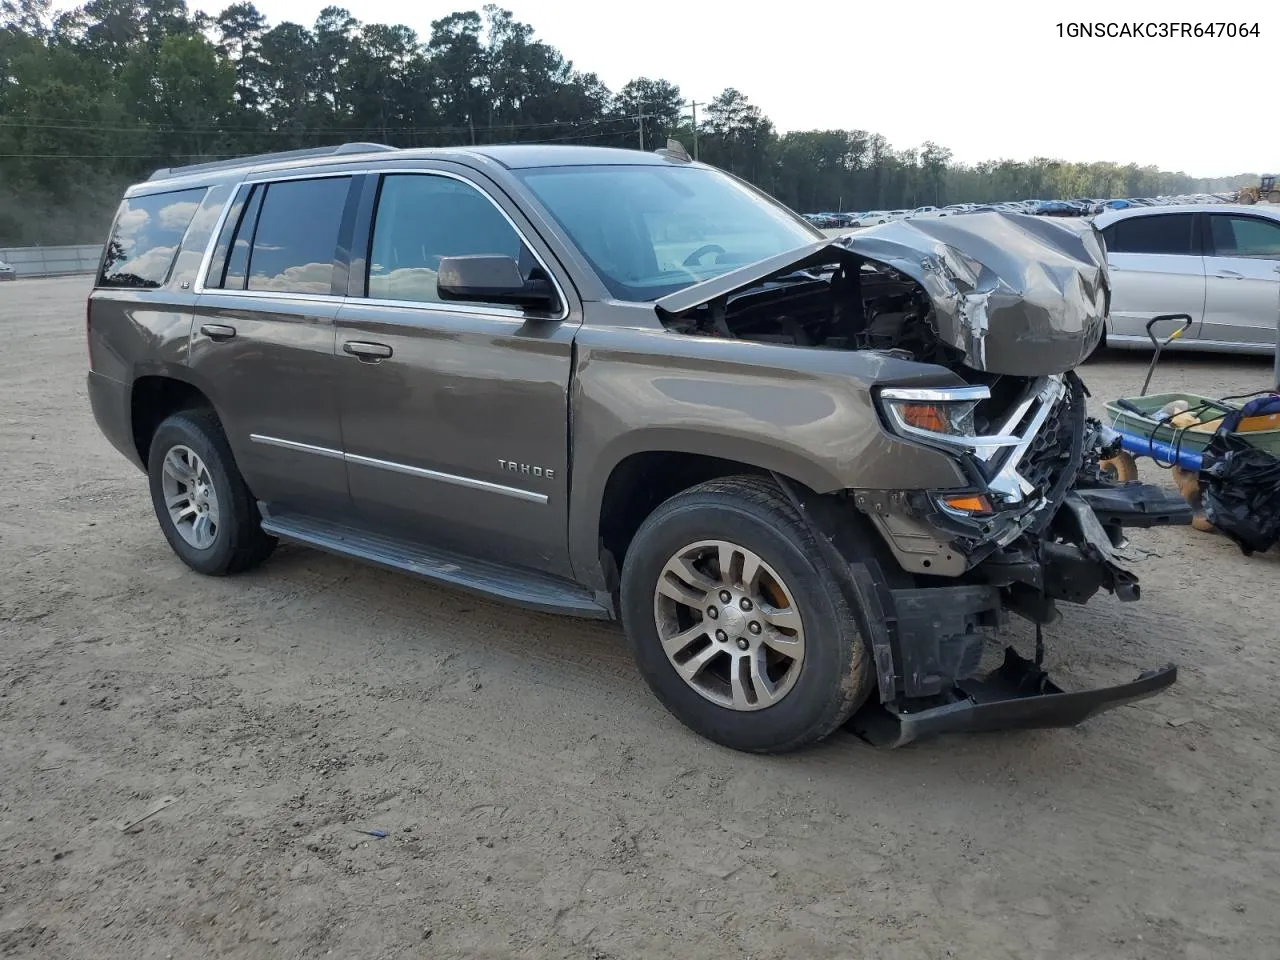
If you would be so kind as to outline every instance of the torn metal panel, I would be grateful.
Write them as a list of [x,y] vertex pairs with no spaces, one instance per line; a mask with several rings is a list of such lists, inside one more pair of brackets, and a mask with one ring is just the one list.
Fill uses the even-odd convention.
[[1110,301],[1110,284],[1101,236],[1092,226],[1057,222],[1026,215],[991,212],[952,218],[917,218],[884,224],[764,260],[690,287],[655,302],[658,310],[675,315],[747,289],[773,277],[826,264],[866,261],[895,270],[919,283],[931,301],[938,339],[963,354],[965,366],[990,373],[1032,376],[1066,372],[1084,361],[1101,340]]

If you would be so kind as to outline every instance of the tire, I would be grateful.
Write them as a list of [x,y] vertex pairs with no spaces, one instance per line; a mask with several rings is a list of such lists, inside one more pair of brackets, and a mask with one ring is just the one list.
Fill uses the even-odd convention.
[[[262,563],[274,549],[277,540],[261,530],[261,517],[255,500],[238,469],[217,416],[210,410],[185,410],[169,416],[158,427],[151,441],[148,459],[151,498],[160,527],[176,555],[193,570],[207,575],[220,576],[242,572]],[[166,461],[173,453],[176,464],[190,468],[193,463],[203,465],[195,486],[213,493],[202,498],[206,516],[216,516],[216,524],[206,527],[207,538],[185,532],[190,515],[179,524],[166,500],[189,496],[174,508],[187,512],[198,496],[191,493],[193,486],[174,478],[182,470],[166,469]]]
[[[822,739],[840,727],[867,698],[873,686],[872,660],[846,596],[804,521],[776,483],[770,478],[741,476],[708,481],[676,495],[659,506],[642,524],[624,557],[620,595],[623,624],[638,667],[653,692],[674,716],[698,734],[733,749],[759,753],[785,753]],[[723,584],[715,584],[722,561],[707,541],[735,546],[733,583],[743,583],[747,551],[760,561],[756,590],[770,596],[742,616],[737,608],[750,590],[747,586],[711,620],[708,607],[719,605]],[[660,576],[670,588],[669,564],[705,549],[711,554],[690,572],[703,578],[691,597],[711,580],[714,584],[701,600],[686,606],[658,592]],[[692,641],[685,669],[699,659],[707,664],[692,680],[686,680],[662,645],[665,636],[672,644],[705,628],[705,637]],[[771,624],[791,623],[802,644],[802,656],[790,659],[776,652],[794,638]],[[721,626],[733,631],[726,643],[714,634]],[[762,681],[756,679],[755,666],[766,672]],[[775,700],[767,691],[770,682],[778,692]],[[742,670],[734,687],[731,673]],[[671,609],[682,618],[673,623]],[[757,697],[751,704],[749,686]],[[707,653],[719,643],[719,653]]]
[[1112,458],[1100,461],[1099,466],[1102,471],[1118,482],[1131,482],[1139,479],[1137,464],[1133,456],[1126,451],[1120,451]]

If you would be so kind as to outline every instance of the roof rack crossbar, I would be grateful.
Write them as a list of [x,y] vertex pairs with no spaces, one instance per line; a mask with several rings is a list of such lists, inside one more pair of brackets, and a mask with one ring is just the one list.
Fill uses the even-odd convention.
[[187,174],[249,166],[278,161],[363,153],[396,151],[395,147],[386,144],[357,142],[331,146],[308,148],[246,156],[159,169],[152,173],[147,181],[154,181]]

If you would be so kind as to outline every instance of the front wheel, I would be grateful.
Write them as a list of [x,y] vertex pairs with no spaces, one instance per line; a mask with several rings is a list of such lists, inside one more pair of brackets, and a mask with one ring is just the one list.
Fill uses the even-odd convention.
[[773,480],[755,477],[733,477],[700,484],[666,501],[645,520],[627,552],[622,571],[621,604],[625,629],[639,668],[654,693],[675,716],[694,731],[725,746],[753,752],[782,753],[805,745],[831,734],[866,700],[873,682],[869,655],[840,585],[801,517]]
[[212,410],[188,410],[171,415],[160,424],[152,438],[148,461],[151,495],[158,522],[174,552],[192,569],[208,575],[224,575],[244,571],[264,561],[277,542],[261,529],[261,517],[254,499],[238,470],[220,423]]

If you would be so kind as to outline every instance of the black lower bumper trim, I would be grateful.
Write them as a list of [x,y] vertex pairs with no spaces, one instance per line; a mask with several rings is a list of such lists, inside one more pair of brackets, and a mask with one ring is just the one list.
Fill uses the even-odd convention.
[[1131,482],[1125,484],[1094,488],[1077,489],[1075,493],[1089,505],[1104,526],[1116,524],[1126,527],[1139,528],[1174,525],[1190,525],[1193,514],[1190,504],[1180,496],[1149,484]]
[[1172,665],[1146,672],[1130,683],[1078,692],[1065,692],[1051,682],[1043,671],[1009,647],[1001,666],[984,677],[958,682],[955,702],[915,709],[903,704],[870,704],[851,719],[849,725],[853,732],[877,747],[894,748],[924,738],[951,733],[989,732],[998,730],[1072,727],[1099,713],[1153,696],[1172,685],[1177,679],[1177,667]]

